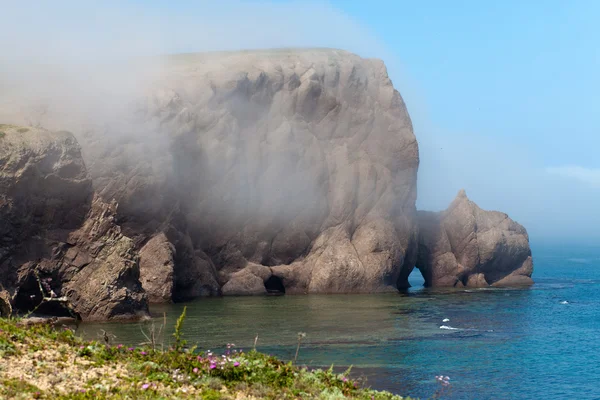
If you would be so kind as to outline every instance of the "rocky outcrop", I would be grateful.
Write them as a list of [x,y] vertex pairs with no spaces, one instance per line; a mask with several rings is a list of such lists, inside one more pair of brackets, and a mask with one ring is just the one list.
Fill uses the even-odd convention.
[[0,317],[5,318],[9,318],[12,314],[11,297],[9,292],[5,290],[0,290]]
[[164,233],[160,233],[149,240],[140,250],[140,280],[142,285],[148,296],[148,300],[153,303],[168,302],[172,301],[174,283],[175,257],[175,248],[168,240]]
[[417,266],[424,277],[426,286],[438,287],[451,286],[457,287],[518,286],[533,284],[531,277],[533,266],[528,236],[524,227],[509,218],[506,214],[494,211],[484,211],[467,198],[465,191],[460,191],[447,210],[439,213],[419,212],[419,224],[420,228]]
[[0,150],[0,252],[0,292],[6,294],[13,309],[24,311],[36,308],[41,312],[74,314],[85,320],[100,320],[139,317],[147,314],[147,301],[140,284],[138,258],[133,242],[122,234],[116,222],[116,203],[107,203],[93,195],[91,181],[88,175],[76,140],[70,133],[50,131],[28,127],[1,125]]
[[132,240],[122,234],[121,229],[115,222],[117,207],[116,202],[105,203],[97,195],[92,203],[91,209],[82,227],[78,230],[70,234],[66,244],[68,248],[59,263],[60,252],[50,263],[55,269],[58,265],[58,275],[64,281],[63,291],[76,313],[84,320],[135,319],[148,315],[147,299],[139,280],[139,257]]
[[[415,264],[417,235],[415,200],[418,149],[408,113],[399,93],[394,89],[382,61],[362,58],[344,51],[323,49],[215,53],[173,56],[164,63],[165,67],[135,111],[105,130],[90,131],[80,136],[96,189],[106,199],[118,199],[119,214],[127,230],[148,232],[149,237],[169,226],[168,238],[176,249],[173,294],[184,298],[218,293],[221,286],[224,294],[265,292],[256,276],[240,272],[252,264],[270,267],[289,293],[380,292],[408,286],[407,279]],[[167,275],[156,279],[170,281],[170,255],[154,265]],[[142,280],[150,293],[155,290],[142,272]],[[143,251],[142,270],[148,269]],[[161,292],[155,298],[169,297]]]
[[42,278],[58,296],[67,298],[70,311],[86,319],[123,318],[147,313],[147,302],[185,301],[199,296],[286,293],[354,293],[394,291],[409,286],[407,278],[417,263],[429,286],[460,286],[513,285],[530,283],[532,265],[526,231],[502,213],[482,211],[462,194],[442,213],[419,213],[415,209],[418,147],[404,102],[391,83],[382,60],[365,59],[341,50],[305,49],[175,55],[160,61],[160,69],[144,75],[144,84],[135,84],[136,96],[98,111],[92,108],[93,119],[68,109],[44,116],[46,125],[71,127],[76,133],[88,166],[86,171],[76,140],[70,134],[15,127],[0,127],[0,293],[9,293],[13,307],[26,310],[45,290],[37,289]]
[[231,275],[223,287],[221,292],[225,295],[260,295],[268,293],[269,281],[273,276],[272,268],[252,263],[248,263],[248,265],[243,269]]

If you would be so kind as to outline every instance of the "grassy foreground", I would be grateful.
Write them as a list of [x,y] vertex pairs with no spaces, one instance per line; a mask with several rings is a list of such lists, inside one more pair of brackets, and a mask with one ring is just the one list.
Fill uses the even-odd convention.
[[58,329],[48,325],[22,326],[18,320],[0,320],[0,398],[33,399],[170,399],[177,398],[226,399],[362,399],[370,400],[403,399],[390,393],[361,388],[359,384],[347,378],[347,373],[337,374],[331,370],[307,370],[254,351],[242,352],[229,345],[225,354],[219,355],[186,349],[179,333],[184,318],[179,318],[174,345],[167,350],[153,350],[149,347],[130,348],[120,345],[110,345],[93,341],[85,342],[69,329]]

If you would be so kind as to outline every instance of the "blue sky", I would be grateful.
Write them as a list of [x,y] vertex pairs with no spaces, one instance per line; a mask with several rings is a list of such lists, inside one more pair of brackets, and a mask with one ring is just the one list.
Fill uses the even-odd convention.
[[[484,135],[514,140],[517,145],[537,148],[533,156],[536,160],[550,165],[567,162],[578,165],[582,160],[593,163],[597,157],[597,132],[600,120],[598,109],[600,82],[600,29],[598,23],[600,3],[596,1],[530,1],[491,2],[469,1],[382,2],[338,1],[334,3],[368,26],[402,62],[408,75],[416,82],[427,104],[431,123],[442,125],[445,129],[475,132]],[[579,142],[574,146],[564,146],[568,139]]]
[[513,1],[491,2],[471,1],[379,2],[337,1],[337,5],[369,28],[402,65],[403,70],[391,70],[392,78],[407,81],[412,90],[405,97],[410,110],[413,105],[417,113],[413,117],[418,138],[422,137],[419,205],[424,208],[440,209],[458,186],[464,186],[470,196],[483,207],[503,210],[526,225],[534,240],[555,239],[597,241],[600,235],[600,158],[598,154],[600,142],[600,46],[600,3],[593,1]]
[[[600,26],[600,1],[506,1],[498,2],[466,1],[333,1],[335,5],[369,28],[398,62],[401,68],[392,63],[390,74],[404,96],[414,120],[416,134],[421,143],[421,163],[419,207],[442,209],[458,187],[465,187],[469,195],[483,207],[503,210],[526,225],[532,235],[532,240],[559,239],[570,241],[581,239],[592,241],[600,240],[600,158],[598,154],[600,143]],[[404,94],[403,83],[411,90]]]
[[305,46],[346,48],[363,56],[383,58],[394,83],[406,101],[420,145],[419,208],[437,210],[445,208],[461,187],[483,208],[504,211],[528,228],[532,241],[547,241],[600,243],[600,160],[598,156],[600,117],[600,1],[513,0],[495,1],[438,1],[264,0],[181,1],[153,0],[108,0],[101,2],[67,0],[51,2],[0,0],[4,16],[0,31],[0,57],[37,58],[59,62],[151,53]]

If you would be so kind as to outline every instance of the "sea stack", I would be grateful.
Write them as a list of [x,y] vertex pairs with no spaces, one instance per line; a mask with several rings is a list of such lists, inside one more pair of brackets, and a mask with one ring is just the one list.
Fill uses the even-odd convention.
[[418,211],[419,224],[420,230],[417,266],[424,277],[426,286],[439,287],[523,286],[533,284],[531,277],[533,266],[528,235],[525,228],[501,212],[483,210],[467,197],[466,192],[462,189],[447,209],[439,213]]

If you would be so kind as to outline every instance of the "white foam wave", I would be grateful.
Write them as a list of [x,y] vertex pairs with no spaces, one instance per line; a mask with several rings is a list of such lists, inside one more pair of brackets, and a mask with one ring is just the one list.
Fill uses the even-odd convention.
[[445,318],[444,318],[442,322],[449,322],[450,320],[451,319]]
[[586,258],[570,258],[566,260],[571,262],[585,264],[591,263],[589,262],[592,261]]
[[455,328],[450,326],[444,325],[443,325],[439,327],[441,328],[439,329],[452,330],[459,330],[459,328]]
[[562,301],[559,303],[564,305],[565,304],[569,304],[569,302],[567,301]]

